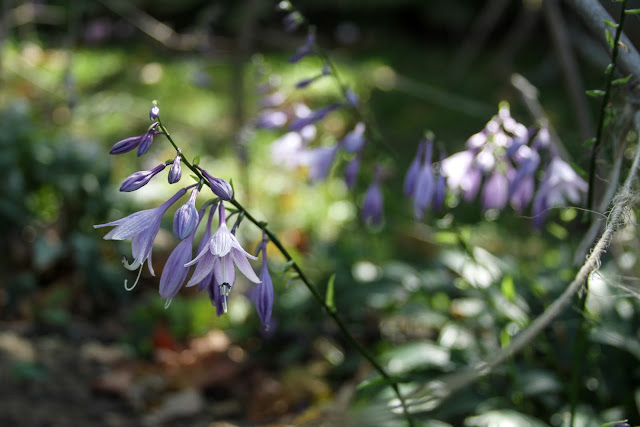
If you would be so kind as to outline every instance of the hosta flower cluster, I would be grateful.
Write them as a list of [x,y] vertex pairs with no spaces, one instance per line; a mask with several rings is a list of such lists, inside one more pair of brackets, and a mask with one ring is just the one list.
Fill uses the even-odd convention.
[[[171,166],[166,178],[169,184],[177,184],[181,181],[183,163],[198,177],[197,183],[180,188],[172,197],[158,207],[137,212],[126,217],[108,223],[95,225],[96,228],[111,226],[115,227],[105,235],[104,239],[119,240],[131,239],[133,263],[123,256],[123,264],[130,270],[139,270],[136,280],[129,288],[125,279],[125,286],[129,291],[137,284],[145,262],[151,274],[155,276],[151,257],[153,245],[160,228],[161,221],[167,210],[190,191],[188,200],[175,211],[173,222],[173,233],[180,242],[170,255],[161,275],[159,293],[167,302],[167,306],[186,282],[186,286],[198,286],[198,290],[207,291],[219,315],[227,311],[227,300],[236,278],[236,268],[250,281],[257,284],[258,289],[252,292],[261,320],[265,326],[269,324],[273,299],[273,289],[266,262],[266,246],[267,238],[263,236],[262,251],[263,264],[259,279],[248,261],[258,259],[242,247],[235,235],[241,219],[240,214],[230,231],[227,225],[229,218],[226,213],[225,203],[233,200],[233,189],[227,181],[216,177],[200,166],[186,162],[177,146],[175,159],[160,164],[149,171],[138,171],[126,178],[120,186],[120,191],[129,192],[142,188],[167,167]],[[156,135],[162,134],[169,137],[159,119],[159,107],[154,103],[149,115],[153,123],[144,134],[119,141],[111,149],[110,154],[122,154],[137,149],[137,155],[141,156],[148,152]],[[196,233],[206,215],[208,220],[194,256],[193,249]],[[197,209],[196,204],[198,196],[209,191],[215,197]],[[213,220],[217,213],[218,220],[217,230],[212,232]],[[187,282],[187,278],[192,265],[196,268]]]

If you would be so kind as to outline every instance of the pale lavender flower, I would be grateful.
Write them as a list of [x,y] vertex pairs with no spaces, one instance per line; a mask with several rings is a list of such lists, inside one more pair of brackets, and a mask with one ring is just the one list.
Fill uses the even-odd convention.
[[329,173],[339,147],[336,145],[331,147],[327,147],[325,146],[307,150],[301,153],[300,164],[308,167],[308,176],[311,181],[315,183],[326,179]]
[[289,169],[292,169],[300,165],[300,155],[304,146],[302,134],[295,132],[288,132],[273,142],[271,146],[271,153],[272,161]]
[[533,210],[534,222],[536,226],[540,226],[546,215],[546,210],[553,207],[562,206],[566,206],[569,202],[575,204],[579,203],[583,193],[587,191],[588,185],[573,169],[570,165],[559,157],[555,156],[551,160],[544,177],[535,196],[533,204]]
[[364,132],[365,134],[365,124],[361,122],[356,124],[353,130],[346,134],[344,138],[339,142],[343,150],[349,153],[355,153],[361,151],[365,143]]
[[474,199],[480,187],[482,179],[482,173],[474,164],[474,160],[476,156],[476,152],[472,150],[466,150],[454,154],[443,160],[441,164],[443,174],[447,177],[447,184],[451,190],[461,189],[464,197],[467,201]]
[[285,101],[286,97],[282,92],[277,91],[262,97],[259,104],[261,108],[271,108],[276,107],[280,105]]
[[198,212],[195,206],[195,201],[198,194],[198,189],[196,188],[192,190],[192,191],[188,201],[183,205],[177,209],[174,215],[173,228],[174,235],[181,241],[193,233],[199,221],[199,217]]
[[270,129],[279,129],[286,123],[288,119],[287,114],[279,110],[273,109],[264,109],[261,113],[256,119],[254,124],[257,128]]
[[361,212],[363,223],[370,225],[378,226],[382,223],[383,217],[383,205],[384,203],[383,194],[380,188],[380,174],[377,172],[365,194],[363,199]]
[[155,123],[150,126],[147,132],[141,135],[127,138],[114,144],[110,151],[110,154],[122,154],[130,151],[138,147],[138,157],[146,153],[152,144],[154,135],[159,133],[155,130],[159,123]]
[[483,210],[495,209],[500,210],[506,206],[508,199],[509,183],[506,175],[497,169],[487,178],[487,179],[484,185],[482,197],[483,205]]
[[144,186],[156,175],[160,172],[165,169],[166,165],[165,163],[162,163],[150,170],[144,171],[139,171],[132,174],[125,179],[122,183],[120,187],[120,192],[131,192],[136,190]]
[[431,162],[432,164],[432,154],[433,146],[432,141],[427,141],[425,150],[424,161],[417,175],[413,197],[414,215],[417,220],[422,219],[425,211],[429,206],[433,198],[434,190],[434,177]]
[[173,161],[173,162],[168,174],[168,180],[169,184],[173,184],[179,182],[181,178],[182,174],[181,163],[181,155],[177,154]]
[[261,282],[258,284],[254,294],[256,308],[259,316],[264,327],[268,328],[270,324],[274,297],[273,283],[268,270],[267,261],[267,254],[266,250],[267,246],[267,241],[263,233],[262,252],[262,266],[260,274],[260,278]]
[[235,273],[234,264],[251,281],[255,283],[260,283],[260,279],[256,275],[246,258],[257,259],[243,249],[234,235],[228,230],[225,219],[225,209],[222,203],[219,206],[219,227],[215,234],[211,237],[208,243],[194,259],[184,265],[187,267],[196,264],[196,269],[186,286],[192,286],[199,283],[213,271],[216,282],[220,284],[222,294],[226,313],[226,298],[235,280]]
[[536,150],[532,150],[528,145],[521,145],[515,152],[513,156],[514,161],[518,164],[517,170],[510,179],[509,198],[514,209],[519,212],[530,202],[533,195],[535,184],[534,179],[534,175],[540,163],[540,157]]
[[185,194],[188,187],[180,190],[173,196],[163,204],[156,208],[136,212],[124,218],[104,224],[94,225],[94,229],[107,226],[115,226],[115,228],[108,232],[103,238],[107,240],[119,240],[132,239],[132,253],[134,260],[130,265],[124,257],[123,263],[127,269],[134,270],[140,267],[140,272],[133,286],[129,290],[134,288],[140,276],[144,262],[148,260],[148,267],[151,274],[155,275],[152,267],[151,258],[151,254],[154,241],[160,227],[160,223],[163,216],[169,207]]
[[159,117],[160,111],[160,110],[157,104],[154,101],[154,103],[150,110],[149,116],[150,120],[154,121],[155,120]]
[[315,123],[323,119],[331,112],[341,107],[341,104],[332,104],[313,111],[311,111],[307,116],[300,116],[291,121],[289,125],[289,131],[299,131],[307,126]]

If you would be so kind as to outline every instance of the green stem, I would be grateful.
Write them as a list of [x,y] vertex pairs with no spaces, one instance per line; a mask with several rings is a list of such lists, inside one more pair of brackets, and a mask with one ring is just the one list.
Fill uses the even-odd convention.
[[587,295],[586,291],[589,281],[587,279],[580,303],[579,310],[579,320],[576,332],[576,338],[574,344],[574,355],[572,363],[572,370],[570,390],[570,427],[574,427],[576,416],[576,412],[579,396],[580,387],[581,369],[584,356],[586,350],[588,327],[585,317],[585,309]]
[[[401,393],[397,384],[387,373],[385,370],[375,359],[353,336],[349,331],[345,323],[338,315],[336,310],[328,306],[319,292],[307,277],[301,268],[280,241],[276,234],[268,228],[265,222],[259,221],[252,215],[234,198],[229,201],[241,214],[266,234],[285,258],[311,293],[314,298],[325,310],[337,325],[348,341],[364,357],[392,388],[400,402],[405,417],[410,427],[414,425],[405,400]],[[166,128],[158,117],[159,127],[177,152],[181,154],[181,161],[204,183],[209,186],[209,182],[198,169],[182,156],[182,151],[173,140]]]
[[600,109],[597,132],[591,155],[589,175],[588,200],[587,201],[588,215],[589,223],[591,220],[591,212],[594,207],[594,189],[596,170],[596,162],[599,149],[601,144],[607,106],[610,100],[612,84],[614,77],[619,49],[619,42],[622,34],[626,13],[625,14],[627,0],[622,0],[621,12],[619,22],[617,26],[613,44],[612,59],[607,76],[605,91]]

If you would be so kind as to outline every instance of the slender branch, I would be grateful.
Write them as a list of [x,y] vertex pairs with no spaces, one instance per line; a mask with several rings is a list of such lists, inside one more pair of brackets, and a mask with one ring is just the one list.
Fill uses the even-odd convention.
[[[423,387],[420,391],[427,389],[427,393],[408,401],[409,406],[418,405],[426,405],[431,410],[441,401],[449,397],[456,392],[468,386],[481,377],[488,374],[496,367],[520,351],[527,345],[561,313],[578,291],[582,289],[588,277],[600,267],[601,258],[610,244],[616,231],[625,221],[625,216],[631,205],[637,201],[637,196],[633,190],[633,186],[638,176],[638,170],[640,166],[640,137],[631,168],[623,186],[616,194],[606,227],[597,244],[572,281],[561,295],[538,317],[524,330],[514,338],[511,344],[489,360],[479,363],[471,371],[461,372],[432,382]],[[635,115],[635,128],[640,130],[640,112]]]

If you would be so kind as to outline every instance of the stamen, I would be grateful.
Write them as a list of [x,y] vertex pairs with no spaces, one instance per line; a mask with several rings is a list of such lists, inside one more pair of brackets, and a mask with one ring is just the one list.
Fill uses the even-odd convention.
[[167,309],[168,309],[172,301],[172,299],[168,299],[165,303],[165,304],[164,308]]
[[[133,285],[130,287],[127,286],[127,279],[124,280],[124,286],[125,290],[130,291],[134,289],[138,282],[141,276],[142,268],[143,270],[143,265],[140,265],[140,268],[136,279]],[[135,261],[139,263],[137,260]],[[126,260],[126,258],[123,259]],[[127,267],[126,264],[125,267]]]
[[227,314],[227,298],[230,292],[231,288],[231,287],[228,283],[224,283],[219,286],[220,290],[220,293],[222,297],[222,302],[223,312]]

